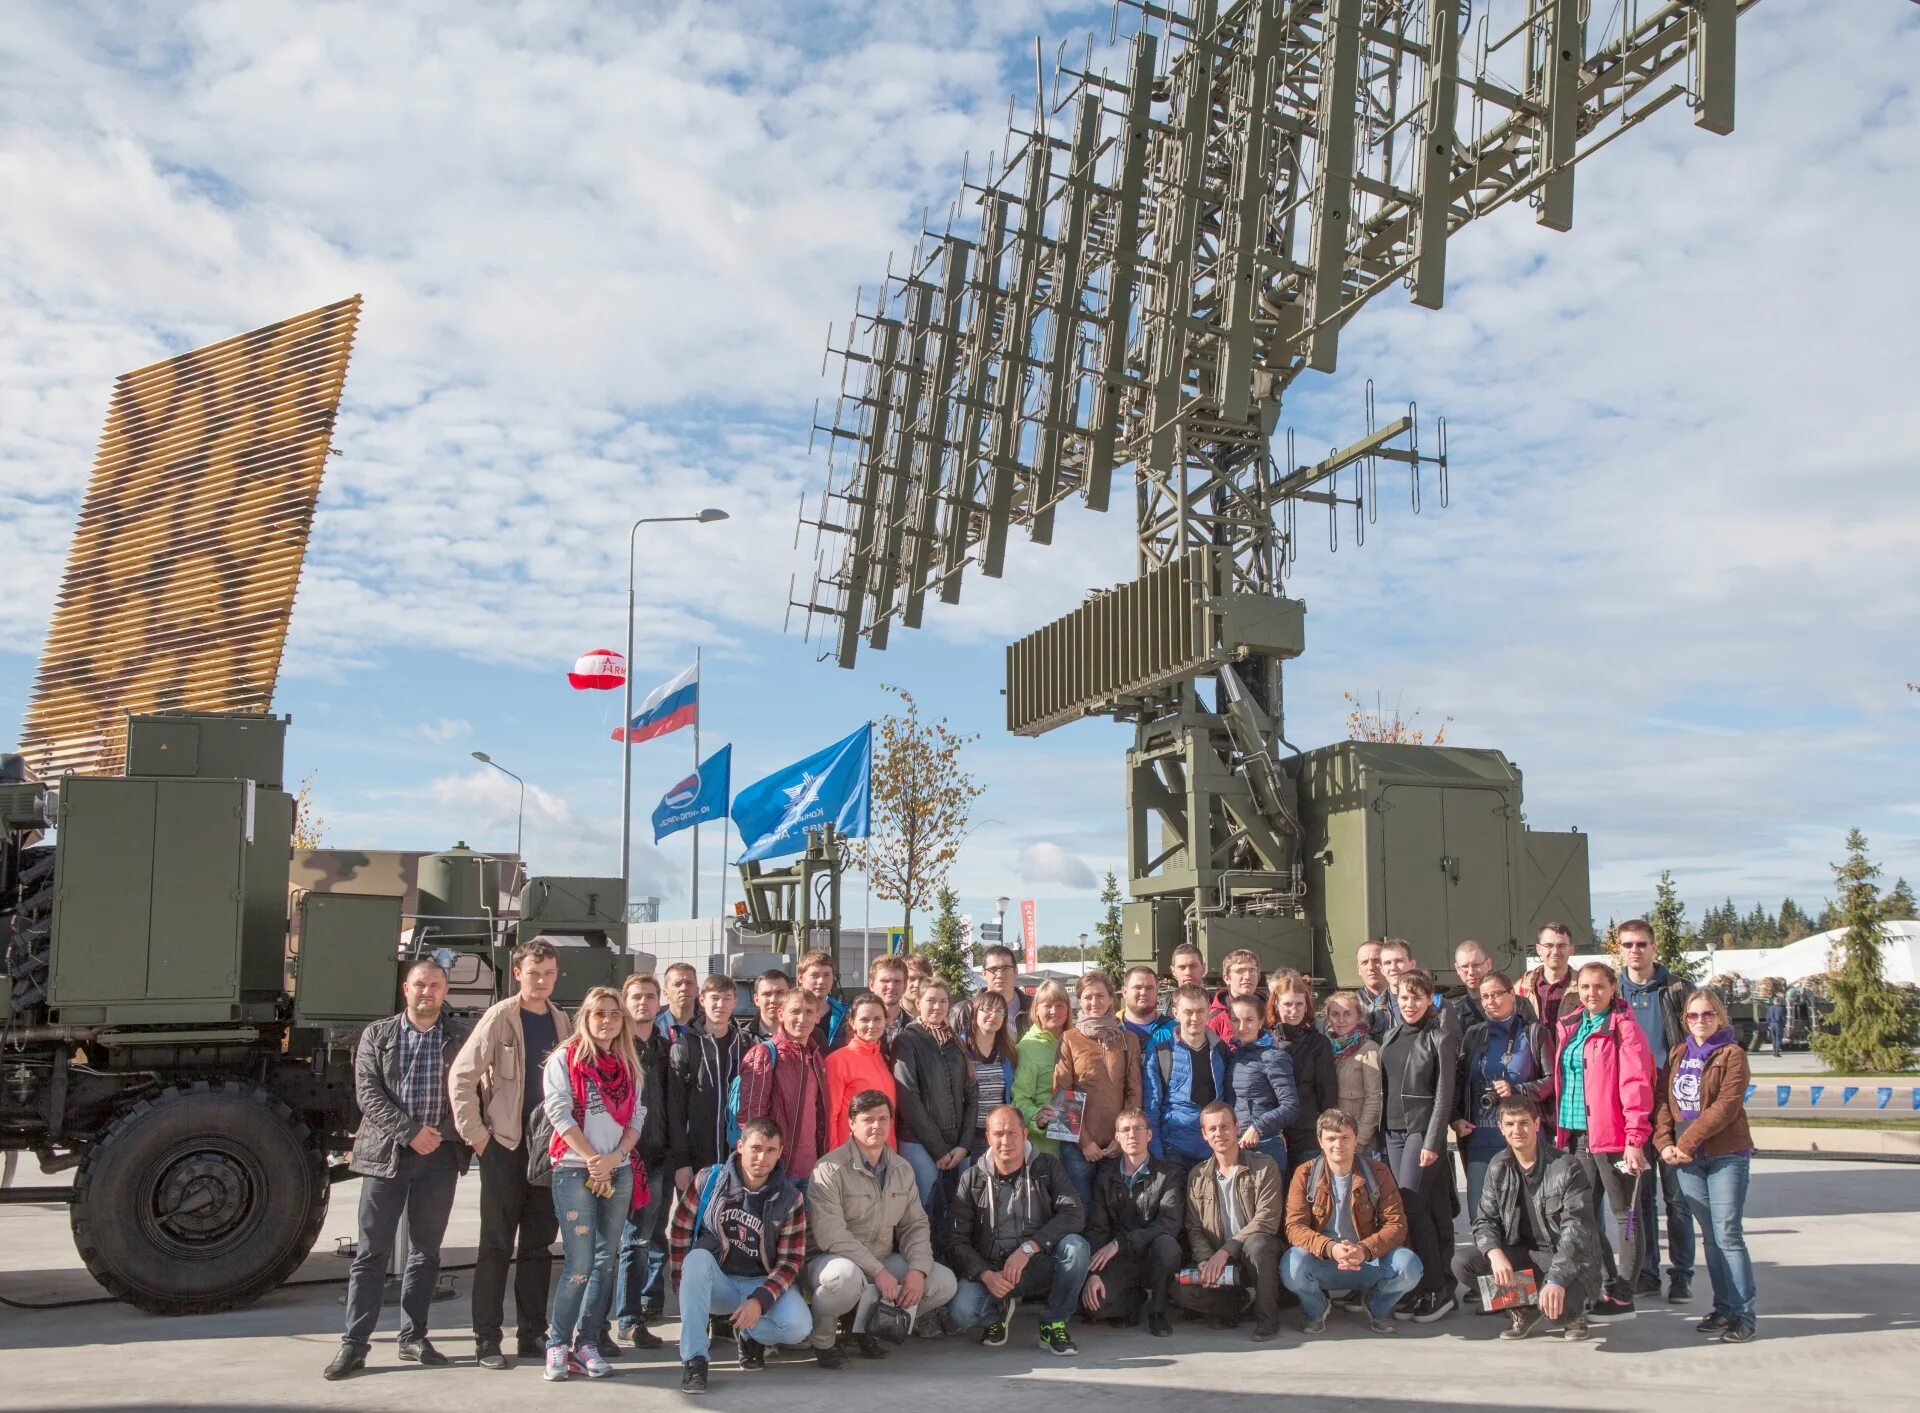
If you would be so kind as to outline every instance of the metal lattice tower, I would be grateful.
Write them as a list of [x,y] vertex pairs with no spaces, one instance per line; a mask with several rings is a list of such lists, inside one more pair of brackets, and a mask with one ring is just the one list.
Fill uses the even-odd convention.
[[[1302,650],[1300,608],[1283,590],[1301,500],[1352,520],[1356,540],[1374,514],[1379,460],[1405,465],[1416,512],[1424,473],[1446,500],[1445,428],[1423,449],[1415,413],[1377,423],[1370,388],[1364,436],[1316,461],[1274,456],[1282,398],[1301,373],[1334,371],[1342,328],[1363,303],[1398,285],[1421,307],[1441,307],[1449,237],[1472,221],[1524,200],[1551,230],[1571,226],[1576,165],[1678,98],[1711,133],[1732,131],[1736,20],[1755,0],[1619,0],[1596,24],[1579,0],[1120,0],[1103,68],[1056,59],[1052,84],[978,179],[871,300],[856,301],[830,417],[814,419],[828,446],[828,483],[814,519],[819,565],[799,608],[827,623],[823,655],[850,667],[863,640],[883,650],[895,625],[920,626],[929,596],[957,602],[967,568],[1000,577],[1012,527],[1048,544],[1062,503],[1108,510],[1117,476],[1132,480],[1140,576],[1009,648],[1008,727],[1028,735],[1095,713],[1136,722],[1130,795],[1133,895],[1222,892],[1228,870],[1256,893],[1297,897],[1297,837],[1277,760],[1281,661]],[[1160,821],[1161,847],[1149,846],[1148,817]],[[1123,12],[1139,27],[1121,42]]]

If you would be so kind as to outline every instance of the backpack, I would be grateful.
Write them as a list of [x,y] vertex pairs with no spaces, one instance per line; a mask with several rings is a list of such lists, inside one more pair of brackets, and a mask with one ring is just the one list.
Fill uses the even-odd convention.
[[[1369,1198],[1377,1215],[1379,1209],[1379,1190],[1374,1169],[1364,1153],[1357,1153],[1355,1161],[1355,1172],[1362,1177]],[[1325,1155],[1317,1155],[1310,1163],[1306,1195],[1309,1209],[1316,1203],[1327,1169]]]
[[726,1165],[722,1163],[710,1166],[697,1203],[693,1223],[692,1238],[697,1240],[702,1231],[705,1215]]
[[[725,1111],[726,1143],[731,1151],[738,1143],[740,1135],[739,1110],[743,1075],[738,1070],[729,1084],[726,1100]],[[761,1042],[769,1054],[771,1065],[777,1068],[777,1047],[774,1040],[770,1039]]]

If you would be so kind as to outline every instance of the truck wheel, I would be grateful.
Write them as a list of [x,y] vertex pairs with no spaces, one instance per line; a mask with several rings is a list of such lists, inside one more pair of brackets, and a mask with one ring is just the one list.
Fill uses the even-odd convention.
[[0,953],[4,954],[5,971],[11,983],[9,1008],[14,1017],[26,1016],[44,999],[46,992],[54,880],[55,846],[37,845],[22,851],[19,862],[18,899],[12,906],[0,906]]
[[71,1212],[75,1242],[90,1273],[108,1292],[151,1314],[198,1314],[245,1306],[282,1284],[310,1253],[326,1214],[328,1187],[323,1158],[291,1111],[268,1091],[234,1082],[215,1084],[202,1081],[176,1087],[138,1103],[117,1118],[93,1146],[79,1170]]

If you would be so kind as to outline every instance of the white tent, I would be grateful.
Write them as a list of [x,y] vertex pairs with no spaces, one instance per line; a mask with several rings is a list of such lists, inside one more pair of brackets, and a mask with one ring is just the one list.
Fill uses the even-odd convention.
[[[1702,950],[1688,953],[1702,976],[1737,975],[1754,980],[1764,977],[1779,977],[1791,984],[1832,968],[1834,948],[1844,934],[1843,928],[1813,935],[1778,948]],[[1895,983],[1920,984],[1920,920],[1884,923],[1883,970],[1886,980]],[[1609,960],[1603,953],[1575,960]]]

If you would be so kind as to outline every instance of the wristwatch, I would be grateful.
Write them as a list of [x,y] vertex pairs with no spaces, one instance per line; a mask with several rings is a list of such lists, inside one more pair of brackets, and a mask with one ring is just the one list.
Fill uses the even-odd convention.
[[1039,1254],[1039,1247],[1032,1239],[1026,1239],[1021,1246],[1021,1250],[1030,1256]]

